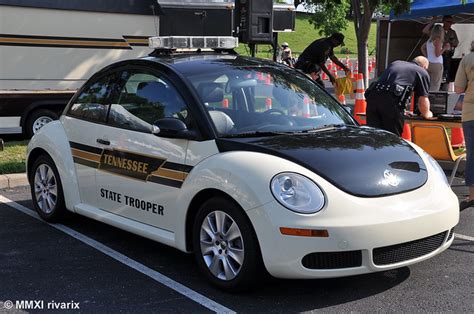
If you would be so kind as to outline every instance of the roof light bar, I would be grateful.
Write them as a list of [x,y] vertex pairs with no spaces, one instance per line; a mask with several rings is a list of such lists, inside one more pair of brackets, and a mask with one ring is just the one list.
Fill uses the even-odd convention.
[[156,37],[149,37],[149,47],[153,49],[197,49],[202,48],[217,49],[235,49],[238,45],[238,38],[229,36],[160,36]]

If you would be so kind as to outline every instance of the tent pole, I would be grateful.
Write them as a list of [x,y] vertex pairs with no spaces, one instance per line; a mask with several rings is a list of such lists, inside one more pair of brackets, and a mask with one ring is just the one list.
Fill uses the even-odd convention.
[[387,41],[386,48],[385,65],[385,70],[388,66],[389,50],[390,46],[391,28],[391,22],[390,20],[388,26]]

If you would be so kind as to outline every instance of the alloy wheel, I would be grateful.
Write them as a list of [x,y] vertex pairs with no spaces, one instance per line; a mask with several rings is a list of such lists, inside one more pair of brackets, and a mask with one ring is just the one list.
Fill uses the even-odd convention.
[[46,214],[50,214],[55,208],[57,202],[58,196],[58,192],[57,181],[53,171],[47,164],[42,164],[37,167],[35,174],[34,181],[34,187],[35,199],[39,208],[42,212]]
[[226,213],[222,211],[213,211],[206,216],[202,223],[200,231],[200,243],[201,253],[205,263],[209,270],[216,278],[227,281],[234,279],[238,274],[243,266],[244,258],[244,243],[242,234],[236,222]]

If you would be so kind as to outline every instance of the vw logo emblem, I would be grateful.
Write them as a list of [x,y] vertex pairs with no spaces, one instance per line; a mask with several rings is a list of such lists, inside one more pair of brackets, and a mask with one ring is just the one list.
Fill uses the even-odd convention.
[[395,187],[397,187],[399,184],[399,180],[396,174],[395,174],[389,170],[385,170],[384,173],[385,182],[389,185]]

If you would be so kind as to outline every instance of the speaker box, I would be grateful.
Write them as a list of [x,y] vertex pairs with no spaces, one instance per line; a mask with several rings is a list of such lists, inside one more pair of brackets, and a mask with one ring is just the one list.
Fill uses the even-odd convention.
[[260,43],[267,44],[272,43],[273,39],[273,0],[236,0],[235,4],[236,6],[236,18],[238,29],[239,41],[243,43],[253,43],[257,44]]
[[233,11],[226,8],[188,8],[188,9],[163,6],[162,7],[163,13],[159,18],[159,30],[160,36],[233,36]]

